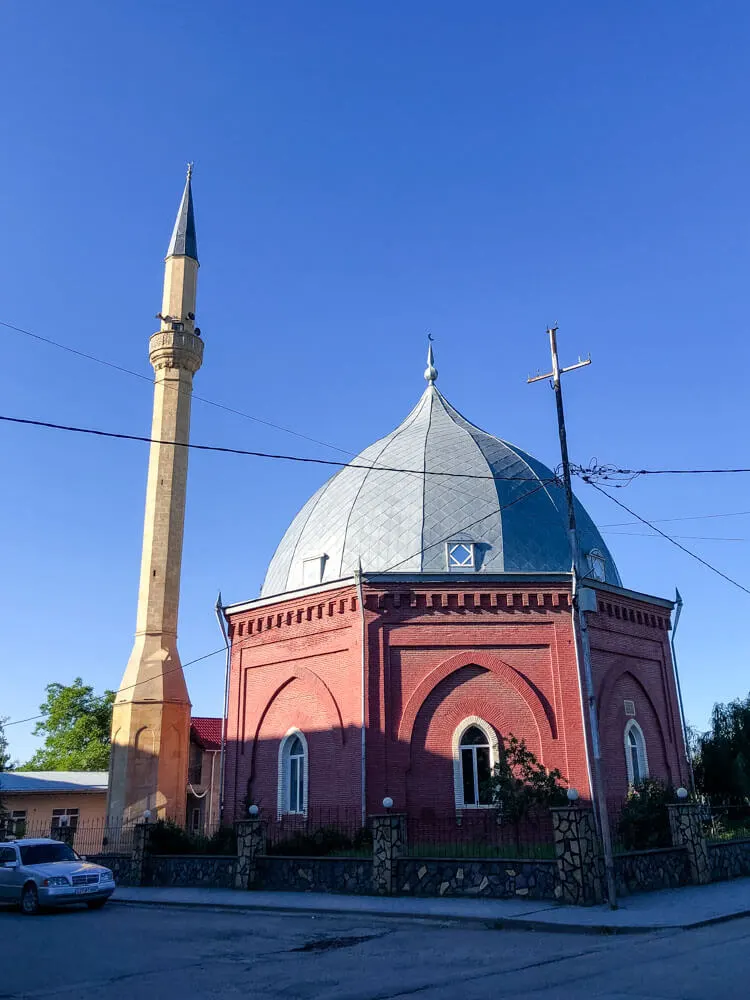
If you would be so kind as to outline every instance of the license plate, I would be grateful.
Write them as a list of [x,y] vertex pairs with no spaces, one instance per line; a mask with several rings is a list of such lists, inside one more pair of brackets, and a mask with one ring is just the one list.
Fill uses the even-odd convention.
[[88,886],[77,887],[75,890],[75,894],[84,894],[98,891],[98,885],[90,885]]

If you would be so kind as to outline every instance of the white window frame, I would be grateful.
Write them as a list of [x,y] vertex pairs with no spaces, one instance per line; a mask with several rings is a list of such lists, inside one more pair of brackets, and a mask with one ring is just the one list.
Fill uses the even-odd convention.
[[66,828],[70,828],[77,829],[80,813],[79,808],[61,808],[52,810],[51,829]]
[[632,764],[630,734],[634,732],[636,740],[636,751],[638,755],[639,767],[641,772],[640,779],[642,781],[649,777],[648,761],[645,737],[639,724],[635,719],[631,719],[625,726],[624,735],[624,747],[629,786],[635,786],[635,777]]
[[493,804],[476,803],[467,805],[464,801],[463,790],[463,777],[460,747],[463,736],[469,728],[476,727],[486,736],[489,747],[490,755],[490,769],[492,773],[499,758],[499,739],[493,727],[484,720],[477,716],[468,716],[455,728],[452,739],[452,752],[454,767],[454,796],[456,809],[460,811],[467,810],[478,810],[495,808]]
[[[476,544],[472,541],[458,539],[454,539],[446,542],[446,565],[449,572],[475,571],[476,567]],[[463,564],[452,564],[451,559],[451,550],[455,547],[460,545],[468,549],[470,553],[470,561]]]
[[599,582],[606,582],[606,558],[604,554],[601,550],[594,548],[588,554],[587,558],[590,578]]
[[[285,815],[300,816],[307,816],[309,796],[309,749],[307,740],[303,732],[297,728],[293,727],[286,733],[279,746],[277,783],[278,787],[277,806],[278,817],[280,818]],[[294,811],[290,810],[290,749],[295,737],[299,738],[303,748],[303,808]]]
[[327,554],[323,553],[319,554],[312,554],[303,558],[302,563],[302,583],[303,587],[319,585],[323,582],[327,558]]

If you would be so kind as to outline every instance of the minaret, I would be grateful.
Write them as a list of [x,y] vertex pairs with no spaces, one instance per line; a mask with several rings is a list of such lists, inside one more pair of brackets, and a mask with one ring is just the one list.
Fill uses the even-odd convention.
[[[156,817],[185,822],[190,715],[190,702],[177,648],[177,631],[188,458],[188,448],[153,442],[150,448],[135,642],[113,708],[111,757],[107,815],[114,821],[141,820],[146,809]],[[189,442],[192,378],[202,364],[203,344],[195,320],[198,262],[190,167],[166,259],[160,330],[149,339],[149,358],[155,372],[152,435],[154,442]]]

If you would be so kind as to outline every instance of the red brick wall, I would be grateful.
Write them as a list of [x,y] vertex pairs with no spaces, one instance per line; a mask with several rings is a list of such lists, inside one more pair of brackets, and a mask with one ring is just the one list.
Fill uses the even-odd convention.
[[452,752],[452,735],[462,719],[475,714],[489,722],[499,734],[522,736],[547,767],[558,767],[585,798],[589,793],[580,699],[568,597],[562,590],[522,592],[475,587],[470,591],[447,582],[439,588],[420,588],[416,593],[396,587],[388,591],[367,587],[369,686],[367,749],[367,811],[379,810],[385,794],[393,798],[396,807],[418,816],[425,811],[445,812],[455,809]]
[[[365,586],[366,672],[366,784],[368,813],[381,811],[385,795],[417,817],[424,811],[449,812],[454,808],[452,738],[457,725],[470,714],[482,717],[501,734],[522,736],[547,767],[558,768],[585,800],[590,794],[579,683],[568,597],[563,585],[553,589],[497,589],[481,583],[471,589],[447,581],[439,587]],[[361,802],[361,614],[353,585],[233,615],[226,783],[227,819],[243,815],[247,793],[269,815],[276,812],[279,742],[291,727],[302,729],[309,742],[310,807],[359,810]],[[685,782],[683,747],[669,650],[667,609],[602,593],[598,612],[588,615],[608,796],[621,798],[626,791],[623,700],[632,699],[646,740],[650,773],[675,782]]]
[[229,821],[244,815],[247,796],[267,814],[275,816],[277,805],[278,757],[280,741],[290,728],[300,728],[307,737],[309,749],[309,803],[318,808],[360,809],[361,800],[361,619],[353,586],[287,601],[230,616],[232,645],[229,698],[225,815]]
[[614,800],[622,799],[628,790],[624,743],[624,730],[629,717],[625,715],[624,700],[633,700],[636,711],[635,718],[644,733],[650,775],[676,785],[687,784],[688,778],[680,716],[669,641],[670,610],[658,605],[601,592],[598,596],[598,611],[588,616],[592,655],[592,664],[598,703],[607,796]]

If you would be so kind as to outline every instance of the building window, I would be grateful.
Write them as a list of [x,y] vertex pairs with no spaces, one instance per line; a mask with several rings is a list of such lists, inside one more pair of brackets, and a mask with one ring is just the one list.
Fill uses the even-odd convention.
[[447,542],[447,565],[449,571],[464,570],[475,570],[475,546],[473,542],[461,541]]
[[52,830],[59,829],[67,827],[74,831],[77,828],[79,816],[79,808],[68,808],[66,809],[53,809],[51,826]]
[[642,783],[648,776],[648,765],[645,741],[641,728],[635,720],[630,720],[625,729],[625,753],[629,785],[636,786]]
[[469,717],[463,721],[454,733],[453,744],[455,801],[457,809],[486,808],[492,805],[491,777],[493,768],[498,758],[498,739],[492,727],[478,717]]
[[200,807],[194,807],[191,812],[191,832],[194,834],[199,834],[201,827],[201,811]]
[[202,749],[197,743],[191,742],[189,754],[189,759],[188,782],[192,785],[200,785],[202,774],[202,761],[203,753]]
[[290,731],[280,745],[279,764],[279,800],[278,807],[279,815],[288,814],[305,814],[307,810],[308,790],[308,753],[307,742],[303,733],[296,729]]
[[604,555],[599,549],[593,549],[588,553],[589,574],[592,579],[603,582],[606,580],[606,560]]
[[14,810],[11,814],[8,832],[13,836],[18,838],[22,838],[26,831],[26,825],[27,815],[26,810]]

